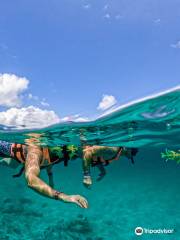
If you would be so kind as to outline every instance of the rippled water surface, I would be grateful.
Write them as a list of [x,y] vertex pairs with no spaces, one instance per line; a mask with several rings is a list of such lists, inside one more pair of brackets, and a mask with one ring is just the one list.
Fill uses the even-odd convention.
[[[56,188],[70,194],[83,194],[89,201],[90,206],[88,210],[80,209],[75,206],[66,204],[45,198],[27,188],[24,178],[12,179],[13,170],[0,166],[0,175],[1,179],[0,190],[0,226],[0,240],[9,239],[33,239],[37,240],[54,239],[69,240],[73,239],[98,240],[126,240],[139,238],[144,239],[180,239],[180,189],[180,167],[176,162],[163,160],[160,153],[167,149],[179,150],[180,134],[180,93],[178,89],[121,107],[116,111],[90,122],[80,123],[69,122],[56,125],[44,129],[28,130],[18,130],[13,127],[0,126],[0,139],[13,142],[25,142],[33,136],[39,145],[61,145],[69,143],[80,144],[138,147],[139,151],[133,166],[125,157],[107,167],[107,174],[101,182],[96,181],[98,173],[96,169],[92,169],[93,185],[91,189],[86,189],[82,184],[81,160],[72,161],[66,169],[61,163],[54,167]],[[134,229],[138,226],[149,228],[166,228],[175,229],[173,235],[143,235],[139,237],[134,234]],[[47,182],[47,175],[43,171],[41,177]]]

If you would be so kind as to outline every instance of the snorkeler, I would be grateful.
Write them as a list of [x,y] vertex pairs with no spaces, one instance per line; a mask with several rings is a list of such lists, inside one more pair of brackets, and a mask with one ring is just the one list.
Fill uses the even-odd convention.
[[138,153],[138,149],[136,148],[115,147],[100,146],[84,146],[83,151],[83,163],[84,177],[83,181],[84,185],[88,187],[92,185],[92,179],[90,173],[90,167],[94,167],[95,166],[99,169],[100,173],[98,179],[97,177],[97,181],[99,181],[106,175],[106,171],[104,167],[107,166],[113,161],[119,160],[121,156],[124,156],[131,160],[132,164],[134,164],[134,156]]
[[[53,199],[59,200],[70,203],[74,203],[83,208],[88,208],[88,204],[87,200],[83,197],[79,195],[68,195],[62,192],[55,190],[53,180],[52,166],[57,163],[64,162],[64,165],[67,166],[68,160],[76,158],[82,158],[83,160],[84,177],[83,182],[88,186],[92,184],[92,181],[89,172],[90,166],[96,163],[103,168],[103,164],[107,165],[110,161],[118,159],[124,150],[124,155],[128,156],[128,150],[125,154],[125,150],[123,148],[115,147],[90,146],[78,147],[73,145],[69,145],[53,147],[42,147],[32,144],[31,145],[11,143],[4,141],[0,141],[0,158],[1,156],[0,164],[15,168],[21,164],[22,166],[21,171],[17,174],[12,176],[16,177],[20,176],[24,171],[26,179],[28,186],[40,194]],[[48,171],[47,172],[49,179],[49,185],[39,178],[40,171],[44,168]]]

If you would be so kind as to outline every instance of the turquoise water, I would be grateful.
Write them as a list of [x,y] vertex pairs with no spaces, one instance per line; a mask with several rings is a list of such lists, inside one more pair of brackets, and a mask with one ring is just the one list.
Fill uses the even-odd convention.
[[[176,240],[180,239],[180,165],[173,161],[166,162],[160,155],[166,148],[178,151],[180,139],[180,90],[176,89],[123,107],[116,111],[91,122],[81,123],[65,123],[38,130],[18,130],[13,127],[7,127],[1,126],[0,139],[11,141],[24,142],[32,132],[40,135],[37,140],[40,145],[53,145],[71,143],[79,144],[83,142],[90,145],[94,144],[116,146],[139,147],[139,152],[135,159],[135,165],[125,158],[111,164],[107,168],[107,174],[102,181],[96,181],[98,174],[97,169],[92,169],[93,185],[91,189],[86,189],[82,184],[81,159],[70,162],[66,169],[62,164],[54,166],[55,188],[70,194],[80,194],[86,197],[90,205],[89,209],[82,209],[70,204],[66,204],[42,197],[27,187],[24,178],[13,179],[14,170],[1,167],[0,172],[1,181],[0,190],[0,240],[10,239],[39,240],[51,239],[56,240],[102,240],[161,239]],[[151,229],[174,229],[174,234],[144,234],[140,236],[135,236],[134,229],[138,226]],[[47,182],[47,175],[42,170],[41,177]]]

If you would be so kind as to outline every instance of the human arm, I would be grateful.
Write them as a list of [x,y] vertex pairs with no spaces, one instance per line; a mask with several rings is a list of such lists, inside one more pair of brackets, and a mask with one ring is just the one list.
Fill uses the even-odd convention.
[[[103,162],[103,155],[104,153],[109,151],[109,148],[105,146],[99,146],[95,145],[93,146],[85,146],[83,150],[83,171],[84,173],[83,182],[86,187],[90,187],[88,186],[92,185],[92,180],[90,174],[90,170],[91,162],[97,162],[99,157]],[[105,170],[102,166],[99,165],[98,167],[100,171],[100,175],[98,179],[98,180],[102,179],[105,175],[106,174]],[[115,151],[118,149],[116,148],[112,148],[113,151]],[[103,172],[102,169],[103,168]]]
[[40,170],[40,163],[42,156],[42,154],[41,149],[35,146],[30,146],[28,147],[28,151],[27,158],[25,164],[25,175],[27,182],[28,186],[34,190],[38,193],[47,197],[52,198],[66,202],[69,202],[74,203],[78,205],[83,208],[87,208],[88,204],[85,198],[84,198],[79,195],[67,195],[63,193],[57,191],[48,185],[43,181],[39,178]]
[[106,174],[105,167],[104,169],[103,163],[107,164],[106,163],[106,161],[107,159],[109,163],[110,162],[114,160],[118,160],[122,153],[123,149],[122,147],[117,147],[99,146],[96,145],[92,146],[88,146],[84,149],[83,153],[83,161],[84,177],[83,181],[86,186],[88,186],[92,183],[89,172],[90,166],[92,161],[95,162],[100,172],[99,176],[97,180],[98,181],[102,179]]
[[92,153],[89,148],[84,148],[83,151],[82,163],[83,173],[83,183],[86,187],[90,187],[92,185],[92,181],[90,173],[90,167],[92,159]]

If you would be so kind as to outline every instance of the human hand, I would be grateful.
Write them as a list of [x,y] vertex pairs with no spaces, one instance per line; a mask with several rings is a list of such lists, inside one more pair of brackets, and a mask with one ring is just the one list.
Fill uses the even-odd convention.
[[83,181],[84,186],[88,188],[92,185],[92,181],[91,176],[84,176]]
[[88,204],[87,200],[83,197],[79,195],[69,195],[67,196],[66,194],[66,199],[64,199],[65,202],[74,203],[81,207],[82,208],[88,208]]

